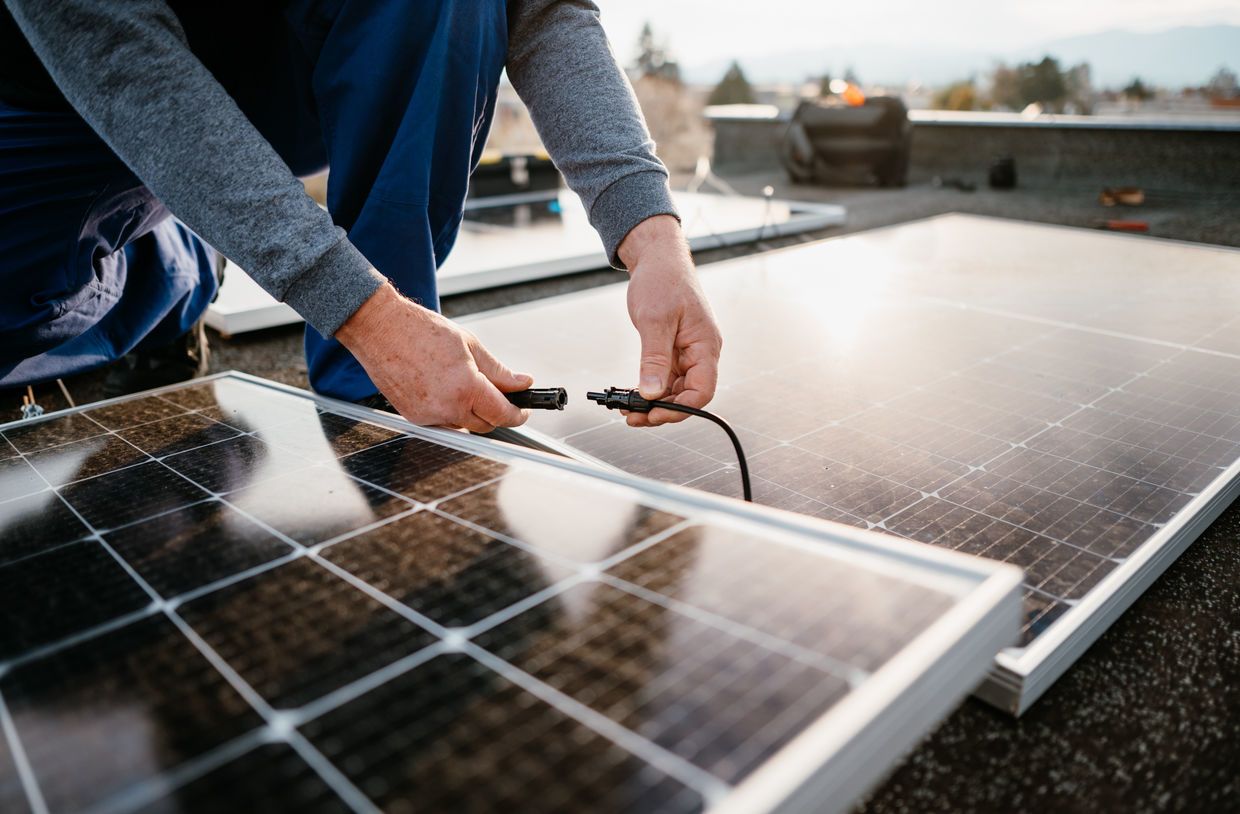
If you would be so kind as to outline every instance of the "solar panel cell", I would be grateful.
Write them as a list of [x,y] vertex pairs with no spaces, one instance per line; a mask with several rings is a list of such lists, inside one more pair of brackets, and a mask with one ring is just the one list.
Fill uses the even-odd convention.
[[14,458],[0,462],[0,501],[7,500],[35,493],[46,488],[47,484],[39,475],[35,469],[23,458]]
[[537,552],[572,562],[599,562],[670,528],[684,518],[635,504],[621,496],[600,492],[586,493],[554,480],[531,476],[491,484],[446,501],[438,507],[445,514],[530,546]]
[[322,556],[446,628],[470,626],[575,574],[574,569],[516,547],[434,513],[422,510],[326,548]]
[[753,458],[749,464],[755,474],[785,488],[798,492],[864,521],[877,522],[922,498],[919,490],[852,466],[845,465],[792,446],[781,446]]
[[670,752],[729,782],[736,782],[801,730],[795,721],[819,716],[848,693],[847,679],[829,674],[822,666],[798,660],[671,609],[605,584],[592,583],[575,586],[554,600],[558,612],[530,612],[478,637],[480,645],[557,690],[600,712]]
[[661,471],[669,472],[669,480],[679,483],[684,483],[711,473],[722,465],[721,460],[679,445],[670,439],[652,435],[635,437],[617,436],[614,424],[610,424],[572,436],[572,446],[587,454],[606,461],[627,472],[643,475],[651,460],[659,460]]
[[187,412],[184,407],[157,396],[151,396],[141,399],[121,401],[87,411],[83,413],[109,430],[118,430],[173,417]]
[[208,500],[131,525],[104,535],[108,543],[156,591],[165,598],[170,598],[246,571],[292,553],[294,549],[246,516],[219,501]]
[[169,621],[161,617],[150,617],[13,669],[0,678],[0,690],[49,810],[82,810],[142,781],[150,779],[259,726],[261,719]]
[[[910,641],[910,631],[941,615],[951,603],[951,597],[933,589],[836,562],[826,571],[813,567],[818,555],[788,547],[765,545],[761,540],[715,528],[689,527],[610,568],[609,573],[629,583],[826,657],[845,677],[880,667]],[[838,622],[845,617],[853,621],[846,626]],[[760,570],[751,566],[760,561]]]
[[59,491],[68,504],[88,523],[98,530],[112,529],[202,500],[208,496],[206,492],[157,462],[151,461],[64,486]]
[[178,607],[177,613],[276,710],[300,707],[434,642],[433,636],[370,596],[304,557],[201,596]]
[[316,545],[369,524],[414,508],[413,504],[401,497],[356,480],[338,470],[322,468],[309,468],[270,478],[228,494],[228,502],[284,535],[306,546]]
[[71,511],[55,492],[50,490],[0,503],[0,565],[41,552],[54,546],[69,543],[87,536],[89,531],[76,514]]
[[39,473],[42,479],[55,486],[100,475],[150,460],[147,454],[130,443],[114,435],[104,435],[65,444],[28,455],[26,459]]
[[206,489],[219,494],[238,490],[259,481],[285,474],[310,466],[309,460],[251,435],[244,435],[169,456],[163,460],[166,465]]
[[239,430],[198,414],[186,414],[139,425],[119,431],[119,435],[133,445],[157,457],[185,451],[239,435]]
[[505,465],[414,438],[402,438],[346,457],[340,462],[343,468],[356,477],[424,503],[429,503],[499,477],[506,469]]
[[360,451],[396,438],[398,434],[388,429],[342,416],[309,411],[303,411],[295,415],[276,414],[276,420],[254,422],[244,421],[249,429],[256,430],[255,436],[265,442],[304,458],[328,463],[339,457]]
[[262,745],[218,767],[173,791],[132,810],[137,814],[233,814],[240,811],[258,811],[265,812],[285,810],[318,814],[347,814],[350,810],[321,778],[288,745],[277,743]]
[[698,794],[630,754],[541,699],[465,655],[442,655],[301,728],[328,759],[341,766],[352,783],[384,810],[491,812],[534,807],[541,811],[570,813],[587,809],[622,812],[696,812],[703,807]]
[[0,660],[10,659],[30,649],[97,626],[142,609],[151,603],[149,598],[100,543],[88,540],[47,551],[0,567],[0,618],[4,619],[4,635],[0,639]]
[[29,453],[94,436],[103,434],[105,430],[100,424],[81,414],[75,414],[53,422],[44,422],[25,425],[11,425],[2,432],[5,437],[20,453]]

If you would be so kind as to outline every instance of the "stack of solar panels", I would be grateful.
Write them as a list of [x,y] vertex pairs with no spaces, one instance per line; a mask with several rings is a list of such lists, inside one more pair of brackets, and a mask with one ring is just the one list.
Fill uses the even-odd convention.
[[982,678],[991,659],[1018,632],[1019,572],[1010,567],[635,479],[456,433],[415,429],[395,419],[233,374],[0,428],[0,811],[30,811],[696,811],[843,810]]

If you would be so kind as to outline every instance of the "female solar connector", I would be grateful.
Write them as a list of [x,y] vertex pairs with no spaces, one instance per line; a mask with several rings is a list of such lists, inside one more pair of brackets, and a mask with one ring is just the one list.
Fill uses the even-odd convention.
[[567,403],[567,392],[565,388],[536,388],[504,394],[507,400],[515,406],[522,409],[564,410]]

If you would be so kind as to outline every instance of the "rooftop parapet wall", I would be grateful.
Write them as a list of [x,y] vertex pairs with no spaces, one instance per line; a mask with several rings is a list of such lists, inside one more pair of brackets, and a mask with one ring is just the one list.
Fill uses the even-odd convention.
[[[1001,155],[1015,157],[1021,184],[1033,186],[1088,187],[1131,185],[1172,192],[1240,192],[1240,120],[1222,117],[1188,121],[1152,118],[1052,116],[1029,119],[1013,114],[912,111],[913,133],[910,182],[926,182],[936,176],[959,177],[984,183],[990,162]],[[779,152],[788,123],[787,116],[731,115],[717,108],[708,116],[715,129],[714,166],[724,172],[779,170]]]

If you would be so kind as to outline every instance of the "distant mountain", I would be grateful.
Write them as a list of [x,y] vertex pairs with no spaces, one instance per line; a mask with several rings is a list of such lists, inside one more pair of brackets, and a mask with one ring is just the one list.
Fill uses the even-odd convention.
[[[999,58],[977,51],[951,50],[932,45],[919,48],[881,44],[852,42],[847,44],[824,44],[820,49],[787,51],[740,57],[739,61],[748,79],[758,83],[793,82],[827,73],[839,78],[850,68],[866,83],[902,85],[909,81],[917,81],[928,84],[942,84],[986,70]],[[721,60],[696,66],[682,67],[682,73],[688,82],[714,84],[724,75],[732,60]]]
[[[1137,75],[1148,83],[1168,87],[1204,84],[1223,64],[1240,72],[1240,26],[1216,25],[1177,28],[1147,33],[1114,30],[1038,44],[1005,53],[942,47],[929,44],[919,48],[878,44],[824,44],[822,48],[742,57],[740,62],[749,80],[761,83],[797,81],[826,72],[839,77],[850,66],[865,83],[900,85],[912,80],[935,86],[974,75],[987,75],[996,62],[1034,61],[1047,54],[1056,57],[1064,67],[1081,62],[1089,62],[1096,87],[1120,87]],[[683,73],[690,82],[712,84],[725,74],[730,59],[686,68]]]
[[1030,55],[1048,53],[1058,58],[1062,64],[1089,62],[1096,86],[1123,86],[1136,76],[1160,86],[1173,87],[1204,84],[1222,65],[1240,71],[1240,26],[1216,25],[1212,26],[1182,27],[1157,32],[1141,33],[1115,30],[1050,42],[1029,51]]

